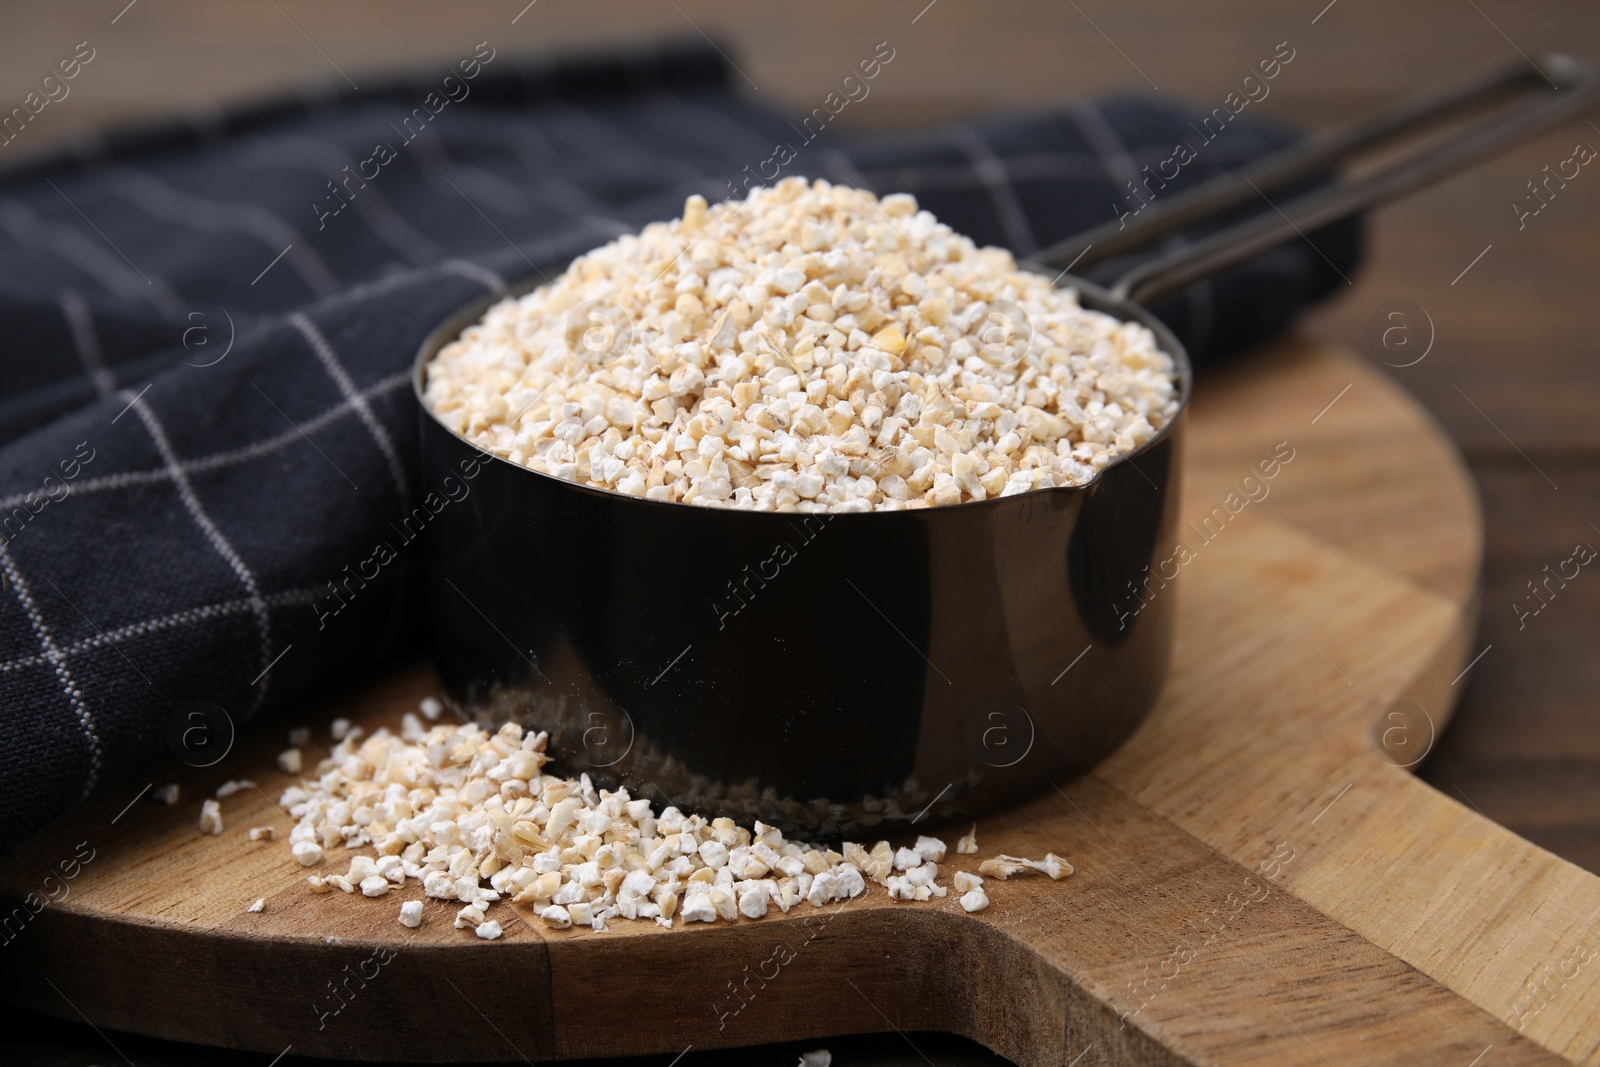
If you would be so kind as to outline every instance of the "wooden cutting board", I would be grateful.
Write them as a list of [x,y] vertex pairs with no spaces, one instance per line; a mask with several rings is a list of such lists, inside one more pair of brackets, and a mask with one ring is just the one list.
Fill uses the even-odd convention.
[[[1200,385],[1189,439],[1183,512],[1199,524],[1280,441],[1295,450],[1262,499],[1231,513],[1183,570],[1175,668],[1160,704],[1137,735],[1093,774],[979,824],[980,856],[951,857],[942,877],[996,853],[1067,855],[1078,869],[1071,879],[990,881],[992,908],[970,916],[948,900],[892,905],[879,889],[848,905],[672,930],[617,920],[608,932],[543,930],[499,908],[507,935],[490,944],[451,927],[452,907],[428,900],[420,930],[397,924],[398,900],[310,894],[283,840],[291,823],[272,803],[289,779],[271,766],[288,720],[252,727],[220,765],[182,777],[183,802],[170,809],[134,797],[173,776],[169,766],[131,780],[39,836],[0,872],[0,894],[39,892],[49,867],[86,855],[64,898],[6,935],[0,997],[97,1026],[259,1051],[366,1058],[535,1060],[732,1046],[867,1031],[938,1029],[966,1034],[1022,1065],[1211,1063],[1469,1067],[1562,1062],[1600,1064],[1600,880],[1487,821],[1462,794],[1440,794],[1402,768],[1423,753],[1469,679],[1482,527],[1471,482],[1443,434],[1394,384],[1352,355],[1303,343],[1285,346]],[[397,719],[434,685],[420,667],[293,717],[319,726],[338,713],[371,728]],[[228,830],[218,838],[197,833],[198,802],[223,780],[240,776],[261,785],[222,801]],[[279,842],[250,843],[247,827],[276,825]]]

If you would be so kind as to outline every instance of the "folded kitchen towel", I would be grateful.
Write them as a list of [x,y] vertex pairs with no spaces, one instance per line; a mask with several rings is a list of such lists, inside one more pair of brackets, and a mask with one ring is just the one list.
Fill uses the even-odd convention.
[[[0,171],[0,718],[0,851],[6,850],[141,760],[162,752],[188,701],[213,701],[238,722],[343,683],[418,648],[417,548],[409,546],[334,617],[320,619],[312,601],[417,504],[416,416],[407,370],[422,338],[455,308],[655,220],[676,217],[691,192],[722,200],[749,181],[798,174],[890,192],[907,190],[956,230],[1025,254],[1138,207],[1129,180],[1192,146],[1170,188],[1181,188],[1294,141],[1294,132],[1241,113],[1218,132],[1201,108],[1127,95],[914,132],[845,136],[828,127],[837,110],[870,108],[858,78],[848,100],[835,91],[794,121],[745,97],[719,53],[704,45],[538,64],[467,43],[458,62],[383,85],[290,97],[99,137]],[[1201,364],[1280,332],[1298,308],[1338,285],[1359,258],[1358,225],[1324,230],[1160,307]],[[872,54],[873,78],[893,77],[893,47]]]

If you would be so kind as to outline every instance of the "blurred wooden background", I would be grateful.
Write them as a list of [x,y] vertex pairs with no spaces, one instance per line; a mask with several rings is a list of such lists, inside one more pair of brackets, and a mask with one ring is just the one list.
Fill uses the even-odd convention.
[[[9,7],[0,44],[0,104],[8,111],[80,40],[97,49],[64,101],[50,105],[4,153],[32,152],[93,125],[247,97],[301,84],[352,79],[409,64],[450,60],[484,39],[503,52],[533,52],[707,34],[726,46],[758,99],[775,108],[810,109],[876,41],[895,46],[896,60],[841,120],[858,130],[925,123],[1127,85],[1215,104],[1281,41],[1297,50],[1259,109],[1318,127],[1465,68],[1556,48],[1600,55],[1600,5],[1556,0],[1333,0],[1222,0],[1205,4],[1160,0],[988,3],[963,0],[741,4],[727,0],[367,2],[260,0],[220,5],[187,0],[99,0]],[[1489,540],[1480,647],[1493,645],[1470,675],[1461,712],[1421,774],[1526,837],[1594,871],[1600,871],[1600,576],[1582,574],[1520,632],[1512,604],[1546,565],[1565,560],[1579,541],[1600,543],[1600,361],[1593,357],[1600,316],[1595,290],[1600,239],[1600,174],[1585,170],[1519,233],[1510,204],[1544,166],[1568,158],[1579,141],[1600,147],[1600,126],[1581,122],[1376,216],[1368,263],[1352,288],[1305,319],[1304,331],[1364,349],[1367,321],[1386,300],[1409,299],[1425,309],[1438,330],[1435,347],[1421,364],[1391,372],[1432,411],[1468,455],[1483,497]]]

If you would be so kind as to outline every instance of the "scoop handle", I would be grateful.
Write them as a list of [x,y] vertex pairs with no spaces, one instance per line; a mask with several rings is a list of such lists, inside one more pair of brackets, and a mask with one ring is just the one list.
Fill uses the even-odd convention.
[[[1274,208],[1128,271],[1112,286],[1113,295],[1147,306],[1329,224],[1427,186],[1562,123],[1577,118],[1600,101],[1600,69],[1592,59],[1549,52],[1527,61],[1517,61],[1434,86],[1270,155],[1249,166],[1224,173],[1191,190],[1150,204],[1134,223],[1111,222],[1051,246],[1032,259],[1043,268],[1081,273],[1085,268],[1148,247],[1167,236],[1263,199]],[[1473,120],[1469,126],[1430,139],[1357,178],[1340,180],[1279,206],[1269,194],[1305,182],[1333,167],[1461,120]]]

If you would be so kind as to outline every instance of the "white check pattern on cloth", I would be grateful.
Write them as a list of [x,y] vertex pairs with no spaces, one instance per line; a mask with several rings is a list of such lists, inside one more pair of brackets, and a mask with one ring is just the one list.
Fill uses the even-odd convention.
[[[182,462],[175,468],[164,465],[160,468],[123,472],[73,483],[71,491],[75,494],[100,492],[173,479],[175,471],[190,474],[232,466],[265,456],[302,440],[302,433],[310,434],[353,412],[355,408],[354,401],[346,399],[295,428],[246,446]],[[409,383],[409,372],[402,372],[380,381],[362,394],[368,400],[383,396]],[[0,498],[0,515],[20,505],[33,492]]]
[[216,202],[174,189],[153,176],[130,166],[117,167],[107,181],[110,189],[160,221],[208,232],[235,231],[255,237],[269,254],[288,248],[287,262],[317,296],[328,296],[338,291],[340,283],[327,265],[309,246],[303,234],[270,211],[252,204]]
[[42,650],[43,657],[50,665],[59,683],[61,691],[80,723],[88,749],[88,769],[79,799],[88,798],[99,781],[103,764],[103,748],[96,724],[77,681],[74,677],[66,655],[58,645],[50,628],[39,609],[27,582],[21,574],[5,544],[0,541],[0,569],[26,614]]
[[18,244],[45,249],[86,273],[91,280],[120,295],[149,301],[164,314],[174,318],[181,314],[182,302],[164,280],[142,276],[69,224],[47,224],[30,208],[14,198],[0,198],[0,228]]
[[979,130],[968,124],[959,124],[951,128],[952,137],[971,162],[973,170],[987,191],[1006,234],[1008,246],[1020,257],[1026,257],[1038,250],[1039,246],[1020,203],[1007,165],[991,148]]
[[[243,613],[253,614],[258,608],[253,599],[238,599],[189,609],[154,619],[149,619],[101,632],[68,645],[56,647],[61,659],[69,661],[73,656],[115,645],[118,641]],[[288,606],[309,606],[314,602],[319,590],[307,588],[268,595],[264,598],[269,608]],[[55,661],[49,655],[40,653],[0,663],[0,674]]]
[[60,292],[59,298],[63,314],[70,330],[75,348],[86,372],[98,393],[103,397],[116,389],[115,377],[106,369],[100,348],[92,315],[82,294],[73,288]]
[[305,339],[330,376],[337,384],[346,401],[354,407],[363,423],[383,453],[404,511],[409,510],[410,495],[406,483],[406,477],[394,445],[388,433],[375,417],[365,398],[356,387],[322,332],[302,312],[292,312],[288,320]]
[[[1129,182],[1138,183],[1141,170],[1116,132],[1093,101],[1079,100],[1071,106],[1070,112],[1077,119],[1086,139],[1095,149],[1110,175],[1117,183],[1120,197],[1122,187]],[[1190,287],[1185,295],[1190,305],[1189,330],[1185,342],[1196,348],[1203,347],[1210,335],[1215,306],[1210,281],[1202,281]],[[1173,235],[1162,242],[1162,251],[1182,249],[1189,243],[1180,235]],[[1138,204],[1130,204],[1129,208],[1136,208]]]
[[204,533],[206,538],[236,574],[245,588],[260,631],[262,666],[263,673],[256,684],[255,702],[251,710],[258,708],[264,699],[268,683],[266,668],[272,661],[272,641],[270,616],[256,576],[209,516],[195,493],[188,475],[174,453],[166,432],[156,414],[142,396],[123,391],[155,442],[187,511]]
[[[277,168],[297,170],[325,181],[325,175],[338,173],[346,166],[358,166],[359,158],[332,142],[299,136],[272,136],[249,141],[233,150],[233,156],[242,166],[254,169]],[[414,265],[435,260],[441,253],[440,247],[409,224],[393,208],[374,182],[353,204],[373,233]]]
[[[637,55],[625,89],[602,83],[617,70],[603,61],[569,63],[563,75],[504,56],[484,68],[470,100],[452,105],[411,142],[399,141],[390,122],[413,106],[432,78],[203,113],[140,136],[88,137],[56,156],[0,170],[0,313],[27,345],[8,354],[27,375],[0,374],[0,525],[0,659],[0,706],[13,750],[0,753],[0,851],[162,744],[166,717],[188,699],[210,699],[242,713],[267,711],[362,669],[415,630],[415,560],[389,570],[326,626],[314,607],[345,564],[362,558],[417,495],[411,361],[422,338],[454,308],[529,275],[552,274],[576,255],[652,220],[676,216],[689,192],[722,199],[782,143],[796,150],[784,174],[819,175],[884,194],[904,188],[956,230],[1023,255],[1107,219],[1120,182],[1165,153],[1192,113],[1166,103],[1104,115],[1092,108],[849,141],[829,128],[819,141],[734,93],[726,64],[710,47]],[[225,313],[236,328],[226,355],[185,365],[184,330]],[[374,140],[396,143],[396,157],[339,199],[355,210],[326,216],[330,185],[371,154]],[[88,438],[97,450],[63,496],[40,505],[40,476]],[[1219,165],[1286,142],[1276,133],[1251,148],[1244,118],[1207,153]]]

